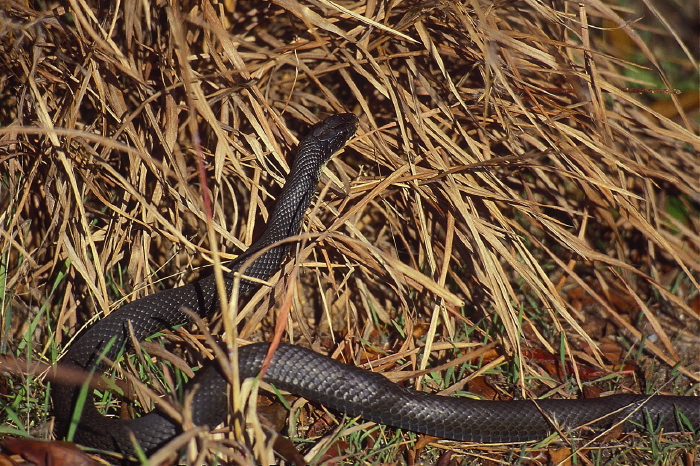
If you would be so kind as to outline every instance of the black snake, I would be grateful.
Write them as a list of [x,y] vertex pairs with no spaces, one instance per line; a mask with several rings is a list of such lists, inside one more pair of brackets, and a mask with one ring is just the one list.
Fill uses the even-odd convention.
[[[700,397],[623,395],[581,400],[556,400],[482,401],[464,398],[438,396],[408,389],[392,383],[382,375],[346,365],[314,352],[297,346],[282,344],[277,350],[265,377],[269,383],[353,416],[447,439],[480,442],[519,442],[543,439],[557,428],[564,432],[583,426],[599,431],[622,421],[626,429],[650,425],[670,431],[687,431],[687,420],[695,429],[700,428]],[[226,267],[238,272],[245,261],[251,262],[242,274],[265,281],[279,269],[289,250],[289,244],[279,242],[297,234],[304,215],[314,195],[322,167],[354,134],[359,120],[352,114],[339,114],[328,118],[319,124],[302,140],[288,180],[271,215],[265,232],[246,252]],[[101,373],[105,368],[99,356],[113,360],[124,346],[128,346],[130,326],[136,339],[141,340],[161,330],[190,322],[190,318],[183,308],[192,310],[203,317],[220,309],[213,275],[184,286],[149,295],[128,304],[99,321],[78,338],[60,363]],[[74,441],[87,446],[132,455],[136,452],[132,438],[147,452],[153,452],[181,431],[179,424],[157,411],[133,420],[118,420],[98,414],[92,396],[88,396],[82,409],[74,415],[81,387],[57,383],[53,389],[54,412],[59,436],[64,436],[72,422],[76,423]],[[227,413],[227,382],[216,363],[201,369],[191,383],[198,386],[191,410],[193,423],[213,428],[224,421]],[[268,348],[266,343],[239,348],[239,378],[257,376]],[[239,296],[257,287],[254,282],[240,279]],[[227,293],[233,292],[234,273],[225,274]]]

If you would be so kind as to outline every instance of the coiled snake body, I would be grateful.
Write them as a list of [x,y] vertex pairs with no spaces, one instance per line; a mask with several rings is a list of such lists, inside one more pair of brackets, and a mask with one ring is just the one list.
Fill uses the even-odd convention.
[[[700,397],[619,395],[583,400],[549,400],[485,401],[433,395],[407,389],[394,384],[381,375],[346,365],[301,347],[283,344],[277,350],[265,376],[267,382],[353,416],[442,438],[482,442],[518,442],[542,439],[559,427],[563,432],[585,425],[599,429],[607,428],[618,422],[625,422],[625,427],[654,425],[667,431],[687,431],[686,419],[696,429],[700,428]],[[278,270],[289,249],[289,244],[273,245],[298,233],[304,215],[315,192],[321,169],[331,155],[343,147],[357,129],[357,118],[351,114],[340,114],[328,118],[314,128],[300,144],[292,170],[261,238],[227,268],[256,279],[266,280]],[[210,276],[181,287],[149,295],[126,305],[93,325],[71,347],[60,363],[98,372],[106,368],[99,361],[101,355],[112,360],[130,340],[130,330],[138,341],[160,330],[191,322],[185,308],[205,317],[220,308],[214,278]],[[92,396],[88,396],[82,410],[75,414],[80,387],[57,383],[52,392],[58,435],[64,436],[72,422],[76,422],[74,440],[86,446],[135,455],[134,439],[145,452],[154,451],[181,431],[179,424],[157,411],[133,420],[119,420],[105,417],[96,410]],[[201,369],[192,382],[198,387],[191,409],[192,421],[197,425],[214,427],[226,419],[227,383],[216,363]],[[258,374],[269,345],[264,343],[239,348],[239,378],[244,379]],[[251,281],[240,279],[239,295],[251,291],[256,285]],[[229,295],[233,288],[233,273],[228,273],[224,279]],[[241,272],[246,261],[251,263]]]

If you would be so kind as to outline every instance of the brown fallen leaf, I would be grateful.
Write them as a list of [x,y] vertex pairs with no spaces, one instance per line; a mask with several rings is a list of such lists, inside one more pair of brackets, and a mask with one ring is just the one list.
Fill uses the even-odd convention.
[[567,466],[571,465],[572,452],[569,447],[561,446],[549,445],[548,450],[550,464],[554,464],[563,466]]
[[303,457],[296,448],[293,442],[285,437],[278,435],[275,440],[273,446],[274,450],[290,464],[297,466],[306,466],[307,464]]
[[78,448],[75,444],[69,442],[55,441],[46,441],[22,438],[6,437],[3,440],[5,448],[11,452],[19,455],[25,460],[32,463],[37,466],[96,466],[100,464]]

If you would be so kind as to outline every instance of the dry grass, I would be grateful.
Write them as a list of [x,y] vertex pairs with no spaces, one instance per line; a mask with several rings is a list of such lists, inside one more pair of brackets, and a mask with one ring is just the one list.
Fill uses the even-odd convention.
[[[700,307],[700,139],[697,134],[697,101],[676,93],[652,44],[655,36],[677,44],[673,34],[659,26],[639,32],[636,13],[600,1],[576,2],[377,2],[276,0],[272,2],[121,2],[119,12],[74,0],[41,12],[17,2],[3,0],[0,15],[0,178],[0,291],[2,295],[2,353],[52,364],[79,329],[128,300],[192,280],[216,250],[231,258],[257,238],[283,181],[296,142],[310,124],[331,113],[350,110],[361,116],[361,130],[345,151],[328,165],[321,195],[309,219],[308,230],[317,241],[294,261],[299,284],[279,279],[239,310],[236,323],[242,340],[270,340],[277,308],[291,286],[294,306],[285,338],[303,345],[342,351],[358,363],[369,346],[403,356],[407,371],[436,366],[455,358],[442,342],[499,343],[503,388],[511,396],[531,396],[582,384],[577,373],[567,383],[531,380],[547,374],[526,356],[527,348],[540,348],[608,370],[621,362],[635,360],[650,380],[626,389],[698,394]],[[12,393],[22,392],[21,408],[5,398],[7,426],[37,435],[49,416],[41,378],[7,379]],[[458,449],[462,454],[511,461],[516,449]],[[238,451],[265,463],[270,452],[260,445]],[[680,67],[696,72],[698,57],[684,56],[679,44]],[[391,461],[366,452],[349,461]],[[624,380],[604,387],[624,391]],[[624,453],[646,457],[646,448]],[[397,446],[396,462],[407,455]],[[393,358],[383,369],[400,367]],[[617,49],[622,36],[628,49]]]

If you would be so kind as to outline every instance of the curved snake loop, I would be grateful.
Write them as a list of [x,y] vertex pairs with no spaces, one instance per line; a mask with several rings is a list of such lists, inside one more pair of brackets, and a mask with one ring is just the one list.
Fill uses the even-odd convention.
[[[623,395],[581,400],[555,400],[484,401],[454,397],[444,397],[411,390],[394,384],[381,375],[346,365],[301,347],[282,344],[275,353],[265,377],[269,383],[353,416],[442,438],[480,442],[519,442],[543,439],[558,428],[564,431],[584,426],[588,429],[604,429],[621,422],[627,429],[650,425],[670,431],[686,431],[689,427],[700,428],[700,397]],[[225,276],[227,294],[232,291],[234,273],[254,254],[260,253],[243,272],[245,276],[265,281],[279,269],[289,250],[289,244],[273,245],[298,233],[305,213],[315,193],[321,170],[331,155],[341,149],[355,132],[358,121],[354,114],[339,114],[328,118],[315,127],[301,142],[288,180],[271,215],[265,232],[246,252],[226,266],[232,271]],[[130,328],[138,341],[161,330],[190,322],[190,317],[180,309],[189,309],[204,317],[219,309],[218,296],[213,276],[209,276],[182,287],[162,291],[131,302],[93,325],[70,348],[61,363],[100,373],[106,368],[99,362],[101,355],[112,360],[124,346],[128,346]],[[59,435],[65,435],[73,419],[76,424],[74,440],[84,445],[134,456],[134,439],[145,452],[153,452],[181,431],[179,424],[157,410],[134,420],[116,420],[99,414],[90,395],[79,415],[74,416],[74,408],[80,392],[80,387],[56,384],[53,394],[54,410]],[[194,424],[212,428],[224,421],[227,413],[227,382],[215,363],[201,369],[191,383],[198,387],[191,411]],[[263,342],[239,348],[239,378],[257,376],[269,345]],[[257,285],[252,281],[241,279],[239,295],[249,292]]]

